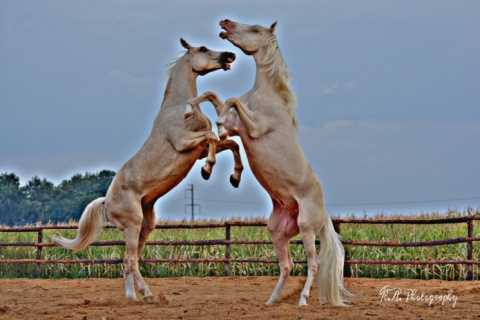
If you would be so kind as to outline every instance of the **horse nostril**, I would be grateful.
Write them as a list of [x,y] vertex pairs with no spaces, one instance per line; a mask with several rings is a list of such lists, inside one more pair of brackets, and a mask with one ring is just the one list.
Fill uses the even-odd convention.
[[224,21],[225,23],[229,23],[231,21],[229,19],[225,19]]

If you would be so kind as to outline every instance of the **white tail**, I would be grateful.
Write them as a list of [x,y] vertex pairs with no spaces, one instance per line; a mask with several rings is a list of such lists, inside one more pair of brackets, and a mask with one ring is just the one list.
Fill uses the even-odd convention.
[[317,281],[317,288],[321,301],[321,303],[325,301],[334,306],[346,306],[347,299],[346,301],[342,296],[350,297],[354,295],[350,293],[344,288],[343,281],[343,274],[345,255],[343,247],[338,235],[335,231],[331,220],[328,216],[328,220],[320,232],[320,244],[321,248],[318,255],[319,263],[319,268],[316,279]]
[[94,241],[103,228],[103,221],[102,217],[104,201],[105,197],[100,197],[88,204],[81,216],[78,229],[78,234],[76,238],[71,240],[60,236],[53,236],[52,240],[63,247],[77,251],[86,247]]

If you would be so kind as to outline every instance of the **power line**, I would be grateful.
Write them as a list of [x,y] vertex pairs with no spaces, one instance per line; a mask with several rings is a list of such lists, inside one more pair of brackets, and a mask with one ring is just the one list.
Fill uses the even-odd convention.
[[[480,199],[480,197],[471,197],[469,198],[459,198],[436,200],[431,200],[409,201],[387,202],[361,203],[326,203],[326,205],[331,206],[344,206],[377,205],[390,205],[409,204],[432,203],[446,202],[455,201],[461,201],[476,200]],[[241,204],[245,204],[264,205],[269,203],[259,202],[237,201],[224,200],[220,200],[204,199],[201,198],[196,200],[210,202],[233,203]]]
[[207,199],[197,198],[197,200],[199,200],[209,202],[216,202],[231,203],[248,204],[262,205],[266,203],[261,202],[257,202],[239,201],[221,200],[215,200]]
[[185,198],[177,198],[179,199],[175,199],[164,201],[163,200],[158,203],[162,204],[165,204],[178,201],[185,200]]
[[[435,203],[450,202],[457,201],[461,201],[480,200],[480,197],[468,197],[464,198],[459,198],[443,199],[429,200],[407,201],[385,202],[374,202],[352,203],[326,203],[327,206],[365,206],[388,205],[401,205],[414,204]],[[194,192],[194,185],[190,183],[190,188],[185,190],[185,198],[173,199],[161,203],[164,204],[184,200],[186,197],[186,192],[190,191],[190,204],[185,204],[185,208],[190,207],[192,222],[194,219],[194,207],[199,207],[199,214],[201,214],[201,204],[195,203]],[[266,205],[270,202],[252,202],[248,201],[228,200],[207,199],[203,198],[196,198],[197,201],[224,203],[242,204],[249,205]]]
[[480,199],[480,197],[474,197],[470,198],[458,198],[454,199],[436,200],[429,200],[415,201],[395,202],[391,202],[369,203],[361,203],[345,204],[331,203],[327,203],[327,205],[332,206],[342,206],[373,205],[389,205],[410,204],[431,203],[458,201],[475,200]]

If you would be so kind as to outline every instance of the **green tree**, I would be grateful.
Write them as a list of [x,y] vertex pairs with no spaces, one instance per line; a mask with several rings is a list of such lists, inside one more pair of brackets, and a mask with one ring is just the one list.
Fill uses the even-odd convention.
[[105,196],[106,193],[115,174],[115,172],[107,170],[104,170],[96,174],[85,173],[85,175],[77,174],[71,177],[70,179],[62,181],[56,189],[57,194],[55,203],[50,212],[50,220],[56,222],[66,222],[70,220],[74,220],[78,221],[85,208],[90,202],[99,197]]
[[18,219],[21,224],[40,222],[48,222],[52,205],[55,201],[56,195],[54,184],[45,179],[41,179],[35,175],[24,187],[21,187],[21,192],[23,196],[23,200],[21,209],[21,213]]
[[22,195],[20,189],[20,182],[19,178],[16,174],[12,173],[2,173],[0,176],[0,224],[12,225],[16,224],[16,218],[19,212],[19,208],[21,207]]
[[45,179],[42,179],[36,176],[27,182],[25,186],[20,187],[20,181],[17,175],[13,173],[4,173],[0,175],[0,224],[15,225],[23,225],[28,223],[47,222],[67,222],[70,220],[78,220],[87,205],[92,201],[97,198],[105,195],[116,172],[107,170],[103,170],[98,173],[94,173],[76,174],[69,179],[63,181],[57,186]]

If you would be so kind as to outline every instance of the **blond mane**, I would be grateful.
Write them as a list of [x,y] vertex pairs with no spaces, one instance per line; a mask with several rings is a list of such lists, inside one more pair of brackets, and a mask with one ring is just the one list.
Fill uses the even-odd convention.
[[181,55],[177,58],[175,59],[171,62],[166,65],[168,68],[166,72],[166,76],[169,77],[171,77],[177,64],[181,58],[183,58],[184,55],[186,51],[180,51]]
[[167,96],[170,90],[171,86],[171,79],[175,69],[179,61],[183,56],[184,55],[182,55],[166,65],[167,68],[168,66],[167,72],[166,70],[165,75],[168,79],[164,92],[164,96]]
[[276,37],[272,34],[268,41],[268,45],[266,55],[261,63],[263,67],[265,67],[268,75],[273,81],[275,88],[285,102],[289,112],[291,113],[292,123],[297,130],[298,128],[298,123],[295,115],[295,111],[297,103],[296,98],[290,86],[290,79],[292,75],[286,66],[282,55],[281,54]]

